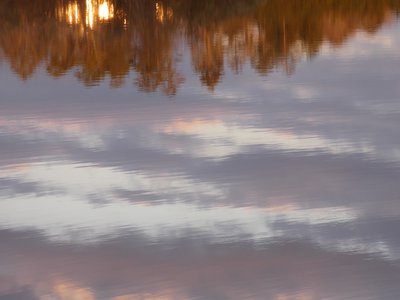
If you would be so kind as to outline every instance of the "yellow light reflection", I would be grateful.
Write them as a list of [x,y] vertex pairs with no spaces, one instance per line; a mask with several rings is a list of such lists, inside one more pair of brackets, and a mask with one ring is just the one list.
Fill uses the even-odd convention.
[[170,20],[173,16],[173,12],[172,8],[166,7],[162,4],[157,2],[155,5],[155,10],[156,18],[160,23],[164,23],[166,20]]
[[[111,1],[107,0],[86,0],[84,7],[80,6],[77,2],[72,2],[61,8],[57,12],[60,20],[66,21],[69,24],[83,24],[91,28],[93,28],[97,23],[102,22],[108,21],[114,18],[114,6]],[[81,16],[85,16],[83,21]]]
[[114,18],[114,7],[111,1],[104,0],[100,2],[101,1],[91,0],[86,0],[86,25],[90,27],[92,29],[96,22],[101,21],[108,21]]
[[69,23],[71,24],[75,24],[79,23],[80,17],[78,5],[77,3],[72,3],[74,4],[69,4],[68,8],[66,9],[68,10],[67,13],[69,17]]
[[92,28],[93,28],[94,22],[94,14],[95,16],[93,1],[89,0],[86,0],[86,16],[85,21],[86,25]]
[[64,20],[69,24],[78,24],[81,22],[79,6],[77,2],[72,2],[74,3],[69,3],[66,7],[58,9],[57,13],[60,19]]
[[99,19],[102,20],[109,20],[113,18],[114,16],[114,9],[113,5],[108,3],[105,1],[99,5],[98,11]]

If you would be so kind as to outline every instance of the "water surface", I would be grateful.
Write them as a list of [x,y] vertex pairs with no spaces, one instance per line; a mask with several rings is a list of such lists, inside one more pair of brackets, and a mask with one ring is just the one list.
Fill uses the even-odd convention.
[[400,300],[400,85],[400,23],[398,19],[400,0],[286,0],[153,1],[149,0],[81,1],[1,0],[0,8],[0,300],[23,299],[66,300],[194,299],[355,300]]

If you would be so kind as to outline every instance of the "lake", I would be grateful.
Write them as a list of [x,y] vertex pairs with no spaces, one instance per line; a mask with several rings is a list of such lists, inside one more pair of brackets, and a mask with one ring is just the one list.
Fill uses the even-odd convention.
[[308,300],[399,300],[400,294],[400,0],[74,0],[0,0],[0,300],[171,300],[190,299],[213,300],[237,299]]

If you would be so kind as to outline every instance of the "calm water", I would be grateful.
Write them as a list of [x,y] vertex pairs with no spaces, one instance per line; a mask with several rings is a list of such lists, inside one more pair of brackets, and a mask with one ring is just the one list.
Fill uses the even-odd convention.
[[400,80],[400,0],[178,0],[172,1],[135,0],[95,1],[0,0],[0,300],[146,300],[150,299],[373,300],[400,300]]

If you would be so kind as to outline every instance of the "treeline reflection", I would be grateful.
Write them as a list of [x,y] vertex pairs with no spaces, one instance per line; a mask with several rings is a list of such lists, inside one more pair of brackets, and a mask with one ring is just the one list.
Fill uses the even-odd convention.
[[188,0],[61,0],[57,1],[37,0],[2,0],[0,4],[0,48],[3,56],[22,79],[26,79],[33,75],[38,66],[44,65],[49,75],[58,77],[73,69],[77,78],[87,85],[93,85],[107,77],[111,77],[111,86],[116,87],[123,85],[125,77],[133,70],[136,74],[135,84],[143,91],[161,90],[164,94],[175,94],[178,88],[184,81],[184,76],[179,71],[179,63],[182,58],[182,48],[189,49],[193,69],[203,84],[212,91],[228,68],[238,73],[247,62],[260,74],[265,74],[279,67],[289,74],[293,72],[297,61],[304,56],[311,58],[316,55],[324,42],[339,46],[358,29],[372,33],[385,23],[396,17],[400,8],[400,0],[285,0],[210,0],[206,1]]

